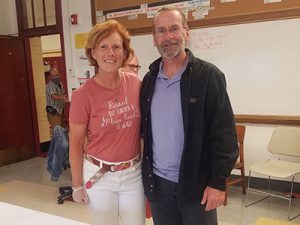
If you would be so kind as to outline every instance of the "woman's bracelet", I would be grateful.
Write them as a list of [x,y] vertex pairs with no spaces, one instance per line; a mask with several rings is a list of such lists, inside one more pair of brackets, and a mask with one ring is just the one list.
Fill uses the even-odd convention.
[[72,186],[72,190],[74,191],[78,191],[82,189],[84,189],[85,186],[83,185],[79,186]]

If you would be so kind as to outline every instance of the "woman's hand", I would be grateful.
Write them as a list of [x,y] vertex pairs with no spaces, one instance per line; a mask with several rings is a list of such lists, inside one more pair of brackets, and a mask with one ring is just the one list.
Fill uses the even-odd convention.
[[74,201],[81,204],[86,205],[90,204],[89,203],[89,200],[86,190],[84,186],[79,186],[81,187],[72,187],[73,191],[72,196]]

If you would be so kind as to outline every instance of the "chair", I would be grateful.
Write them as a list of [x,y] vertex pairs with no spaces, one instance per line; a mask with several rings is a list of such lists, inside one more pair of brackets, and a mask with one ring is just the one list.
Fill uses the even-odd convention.
[[[70,167],[69,166],[69,159],[68,161],[69,155],[69,144],[68,131],[64,128],[58,125],[56,125],[53,129],[53,134],[50,145],[48,150],[47,161],[47,169],[51,175],[51,181],[58,181],[59,178],[63,170],[65,170]],[[59,204],[63,204],[65,199],[72,197],[72,190],[71,186],[62,186],[64,187],[59,187],[59,191],[60,195],[57,197],[57,201]]]
[[72,193],[73,191],[71,186],[62,186],[64,187],[59,187],[59,191],[60,195],[57,198],[58,205],[59,204],[63,204],[65,199],[71,198],[72,197]]
[[[267,198],[271,196],[281,198],[289,201],[288,210],[288,214],[287,216],[289,220],[296,218],[299,214],[293,217],[290,216],[290,211],[292,202],[293,194],[292,196],[295,176],[300,173],[300,163],[290,162],[290,161],[279,159],[284,156],[288,158],[287,156],[296,157],[300,157],[300,128],[284,127],[274,128],[270,141],[268,145],[268,151],[275,157],[276,155],[278,159],[271,159],[263,163],[252,165],[249,169],[248,190],[246,200],[246,207],[250,206]],[[278,194],[271,191],[271,178],[277,178],[282,179],[291,178],[291,185],[290,192],[288,196],[283,194]],[[250,188],[251,174],[256,173],[262,175],[268,176],[268,190],[262,190]],[[249,192],[265,195],[264,197],[252,203],[248,204],[248,196]]]
[[246,181],[244,165],[244,142],[245,130],[246,130],[245,126],[241,125],[236,125],[237,137],[239,149],[239,157],[237,161],[234,166],[233,170],[240,170],[241,175],[236,178],[237,177],[228,177],[226,181],[225,198],[223,205],[227,206],[227,201],[229,189],[230,186],[240,184],[242,188],[242,193],[245,194],[246,194]]

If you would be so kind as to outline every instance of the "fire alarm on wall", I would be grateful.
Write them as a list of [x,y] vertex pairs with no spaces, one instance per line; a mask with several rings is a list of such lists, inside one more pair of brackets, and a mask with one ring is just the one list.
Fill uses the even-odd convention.
[[77,14],[71,14],[71,24],[78,24],[78,18]]

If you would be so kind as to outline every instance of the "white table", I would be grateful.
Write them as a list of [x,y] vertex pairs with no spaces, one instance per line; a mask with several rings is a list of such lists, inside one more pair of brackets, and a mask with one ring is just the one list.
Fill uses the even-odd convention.
[[56,225],[54,224],[61,225],[88,225],[88,224],[69,219],[62,217],[49,214],[21,207],[1,202],[0,203],[0,224],[3,225]]

